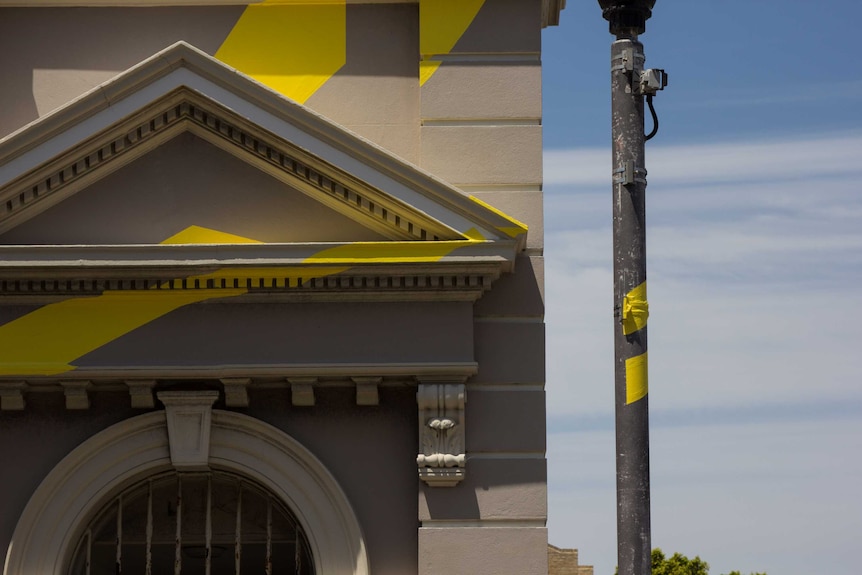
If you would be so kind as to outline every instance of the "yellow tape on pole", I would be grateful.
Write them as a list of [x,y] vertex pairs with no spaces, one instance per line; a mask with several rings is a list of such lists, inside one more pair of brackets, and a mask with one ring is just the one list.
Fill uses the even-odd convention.
[[626,380],[626,405],[631,404],[645,397],[648,393],[648,352],[642,354],[625,360]]
[[624,335],[628,335],[644,328],[647,324],[649,313],[649,308],[647,300],[646,282],[643,282],[625,295],[622,304],[622,327]]

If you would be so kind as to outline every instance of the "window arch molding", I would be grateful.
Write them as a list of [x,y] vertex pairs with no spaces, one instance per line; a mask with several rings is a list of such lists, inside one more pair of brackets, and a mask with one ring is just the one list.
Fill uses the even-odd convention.
[[[30,498],[17,524],[6,557],[3,575],[23,573],[65,575],[82,530],[109,498],[134,483],[171,468],[171,462],[165,412],[161,411],[133,417],[101,431],[78,446],[50,471]],[[317,572],[335,575],[366,575],[370,572],[364,539],[357,519],[346,496],[332,475],[314,455],[290,436],[270,425],[246,415],[213,409],[209,460],[211,467],[250,477],[279,497],[293,512],[306,534]]]

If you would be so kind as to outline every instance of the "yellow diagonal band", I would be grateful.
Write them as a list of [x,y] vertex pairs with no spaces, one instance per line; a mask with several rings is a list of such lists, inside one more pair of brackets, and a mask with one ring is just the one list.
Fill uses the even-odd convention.
[[646,352],[640,355],[627,359],[625,363],[626,377],[626,405],[631,404],[645,397],[648,393],[648,354]]
[[[242,288],[181,290],[183,282],[239,280],[238,286],[262,283],[268,287],[297,287],[299,282],[341,273],[357,262],[373,263],[436,262],[459,248],[470,246],[481,238],[473,240],[430,242],[384,242],[362,243],[327,248],[305,259],[303,264],[295,267],[227,269],[173,280],[177,289],[169,289],[170,282],[156,290],[132,292],[108,290],[97,296],[72,298],[44,306],[28,314],[0,326],[0,376],[53,376],[77,369],[73,361],[183,306],[211,299],[243,295],[249,290]],[[255,240],[198,226],[191,226],[167,239],[162,243],[181,244],[260,243]]]
[[472,22],[484,3],[484,0],[420,0],[420,51],[422,59],[420,63],[420,86],[424,85],[436,71],[440,65],[442,61],[432,59],[436,56],[447,54],[451,51]]
[[643,282],[624,296],[622,304],[622,327],[624,335],[628,335],[644,328],[647,324],[649,313],[649,308],[647,300],[646,286],[646,282]]
[[220,60],[301,104],[305,102],[346,63],[346,11],[345,0],[328,0],[324,2],[270,0],[259,4],[247,7],[215,55]]
[[57,375],[74,369],[72,361],[180,307],[216,297],[225,297],[242,294],[245,290],[156,291],[148,294],[108,291],[96,297],[73,298],[45,306],[0,327],[0,375]]
[[[152,321],[186,305],[210,299],[240,295],[248,290],[240,288],[216,290],[156,290],[149,292],[129,292],[107,290],[97,297],[77,297],[44,306],[24,316],[0,326],[0,375],[58,375],[75,369],[71,362]],[[163,243],[220,243],[226,240],[250,242],[255,241],[192,225]]]

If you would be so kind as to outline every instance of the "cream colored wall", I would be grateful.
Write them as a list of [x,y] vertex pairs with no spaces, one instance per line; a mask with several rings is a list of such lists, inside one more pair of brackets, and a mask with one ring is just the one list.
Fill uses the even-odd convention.
[[543,214],[542,210],[540,0],[487,0],[449,54],[435,56],[443,62],[421,89],[421,166],[483,201],[528,224],[527,250],[517,259],[515,273],[502,278],[474,306],[475,351],[480,373],[467,382],[468,474],[464,485],[449,490],[420,487],[420,575],[440,575],[453,572],[484,574],[512,573],[537,575],[547,573],[545,421]]
[[48,113],[175,42],[184,40],[212,55],[222,44],[243,11],[241,6],[121,9],[115,8],[0,8],[0,75],[4,80],[4,89],[0,91],[0,138]]
[[419,88],[417,78],[417,60],[419,36],[418,4],[386,5],[382,4],[348,6],[346,12],[346,63],[339,71],[306,101],[306,105],[412,163],[419,163]]

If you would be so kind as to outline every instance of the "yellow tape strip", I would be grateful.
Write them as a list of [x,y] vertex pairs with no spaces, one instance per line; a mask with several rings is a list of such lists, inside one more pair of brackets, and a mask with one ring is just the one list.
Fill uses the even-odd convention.
[[640,355],[627,359],[625,363],[626,375],[626,405],[631,404],[645,397],[648,393],[648,351]]
[[432,60],[434,56],[449,53],[470,25],[484,3],[484,0],[420,0],[420,51],[422,59],[420,63],[420,86],[427,82],[440,66],[441,62]]
[[644,328],[647,324],[649,313],[649,308],[647,300],[646,282],[643,282],[624,296],[622,304],[622,327],[624,335],[628,335]]
[[215,55],[218,59],[300,103],[304,103],[346,63],[346,11],[345,0],[329,0],[325,2],[303,2],[284,0],[269,0],[264,3],[247,7]]

